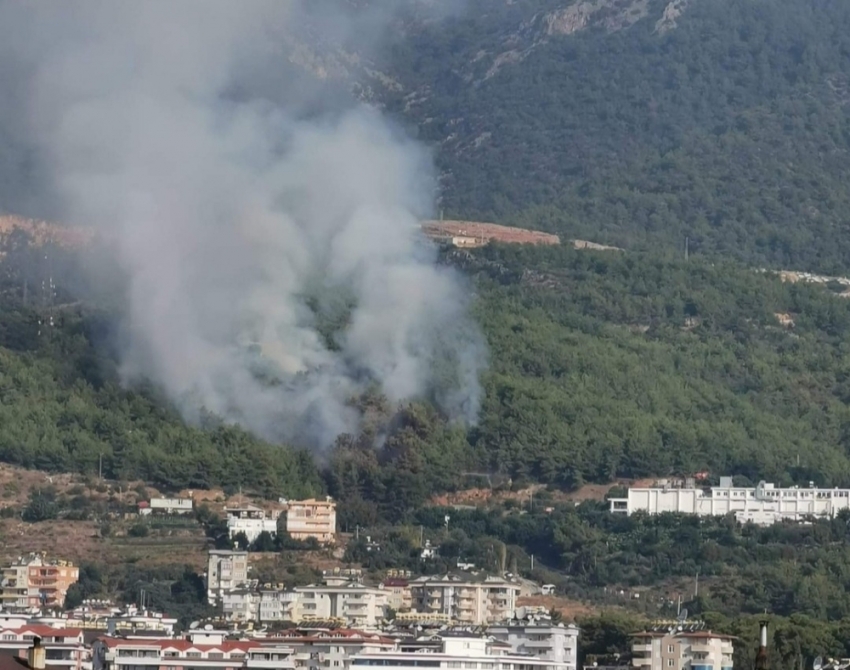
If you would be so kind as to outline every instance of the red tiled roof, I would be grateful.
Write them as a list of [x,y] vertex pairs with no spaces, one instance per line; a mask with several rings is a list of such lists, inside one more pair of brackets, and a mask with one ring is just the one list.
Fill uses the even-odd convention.
[[78,637],[83,634],[81,629],[67,628],[55,628],[45,625],[32,624],[16,628],[4,628],[0,629],[2,633],[16,634],[21,635],[32,634],[39,637]]
[[[113,648],[121,646],[138,647],[151,647],[160,649],[164,651],[174,651],[183,652],[190,651],[207,652],[211,651],[224,653],[236,651],[246,652],[263,646],[263,639],[244,641],[226,640],[219,644],[198,644],[186,639],[157,638],[149,639],[132,639],[103,636],[97,639],[108,647]],[[271,643],[266,642],[266,647]]]
[[409,585],[409,580],[402,578],[386,578],[383,582],[384,586],[395,587],[405,587]]

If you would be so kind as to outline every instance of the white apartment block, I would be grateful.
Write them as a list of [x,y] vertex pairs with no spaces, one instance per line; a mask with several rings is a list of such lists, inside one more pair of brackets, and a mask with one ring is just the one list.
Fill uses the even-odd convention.
[[350,667],[350,659],[357,654],[390,651],[396,648],[396,642],[391,638],[375,633],[346,629],[332,629],[330,630],[295,630],[283,631],[268,639],[282,642],[295,648],[294,656],[297,668],[305,670],[338,670]]
[[292,620],[297,623],[336,620],[342,621],[346,626],[363,630],[375,630],[384,619],[387,602],[386,592],[376,588],[367,587],[361,584],[348,582],[338,583],[342,580],[329,580],[324,584],[294,588],[297,599],[293,604],[292,613]]
[[629,488],[627,498],[613,498],[609,500],[611,513],[631,515],[636,512],[644,512],[649,514],[674,513],[692,514],[700,516],[724,516],[732,513],[739,522],[751,522],[761,525],[768,525],[784,519],[799,521],[809,517],[833,517],[839,510],[850,508],[850,489],[826,489],[811,487],[776,488],[772,483],[761,482],[757,487],[743,487],[733,486],[731,477],[721,477],[719,486],[707,488],[685,487],[663,485],[650,488]]
[[520,594],[520,584],[497,577],[465,574],[458,575],[424,576],[410,581],[411,601],[414,612],[453,623],[469,625],[484,625],[503,621],[512,617],[516,609],[516,601]]
[[238,507],[229,507],[225,509],[229,536],[233,538],[240,533],[244,533],[249,542],[253,542],[263,532],[267,532],[274,537],[278,531],[278,513],[267,514],[264,509],[251,505],[243,505]]
[[515,654],[529,654],[560,665],[569,670],[577,670],[579,628],[573,625],[553,624],[544,620],[526,622],[512,621],[492,626],[487,629],[487,634],[500,641],[507,643]]
[[336,505],[330,497],[323,500],[310,499],[301,501],[288,501],[285,520],[287,533],[295,540],[305,540],[312,538],[323,544],[331,544],[335,542],[336,530]]
[[206,579],[208,600],[211,605],[222,601],[223,593],[235,590],[248,582],[248,553],[244,551],[218,550],[210,550],[209,555]]
[[92,643],[92,670],[295,670],[294,648],[286,644],[262,640],[244,641],[225,640],[225,634],[191,634],[187,639],[120,638],[103,637]]
[[351,659],[351,670],[363,670],[368,667],[380,666],[384,670],[408,670],[412,668],[431,668],[435,670],[452,670],[462,668],[466,670],[567,670],[566,665],[532,656],[516,654],[506,644],[487,638],[475,637],[468,633],[456,635],[445,633],[436,638],[439,643],[435,646],[425,642],[419,647],[414,643],[405,643],[406,650],[400,650],[358,654]]
[[733,670],[733,637],[715,634],[710,631],[696,629],[692,626],[685,625],[676,627],[671,630],[648,631],[633,635],[632,653],[634,670]]

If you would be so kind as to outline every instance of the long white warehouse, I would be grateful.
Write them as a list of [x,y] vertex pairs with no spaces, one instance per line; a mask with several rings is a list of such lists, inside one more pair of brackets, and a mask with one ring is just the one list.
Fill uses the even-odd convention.
[[700,488],[693,486],[660,486],[649,488],[629,488],[627,498],[609,498],[611,513],[630,515],[637,512],[644,512],[649,514],[674,513],[694,514],[701,516],[722,516],[733,513],[738,521],[769,525],[784,519],[801,521],[810,516],[819,517],[831,517],[842,509],[850,508],[850,489],[827,489],[811,487],[776,488],[772,483],[761,482],[755,487],[744,487],[732,486],[732,477],[721,477],[719,486]]

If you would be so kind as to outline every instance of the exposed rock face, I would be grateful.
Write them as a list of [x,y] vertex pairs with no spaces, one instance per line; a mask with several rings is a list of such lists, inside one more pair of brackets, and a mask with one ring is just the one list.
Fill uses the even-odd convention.
[[671,0],[665,8],[662,17],[656,22],[655,31],[661,35],[676,27],[676,21],[681,15],[687,7],[689,0]]
[[601,25],[612,32],[626,28],[648,15],[648,0],[582,0],[568,7],[547,13],[543,18],[546,35],[569,35],[593,25]]

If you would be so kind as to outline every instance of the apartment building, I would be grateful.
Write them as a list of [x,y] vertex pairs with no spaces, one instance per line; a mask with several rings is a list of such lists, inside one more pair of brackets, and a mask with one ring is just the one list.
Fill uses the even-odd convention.
[[335,542],[336,530],[336,505],[330,497],[323,500],[310,499],[301,501],[288,501],[285,520],[286,531],[293,539],[302,540],[313,538],[323,544],[331,544]]
[[69,587],[78,581],[79,569],[71,563],[64,561],[49,561],[41,554],[32,554],[28,556],[19,558],[3,568],[0,583],[0,607],[7,611],[20,611],[36,609],[43,607],[62,607]]
[[225,592],[232,591],[248,583],[248,553],[244,551],[220,550],[209,550],[208,565],[206,577],[208,600],[210,604],[220,603]]
[[206,632],[199,635],[193,634],[184,639],[124,638],[102,637],[92,643],[92,670],[295,670],[294,651],[291,646],[278,642],[269,642],[264,640],[244,641],[225,640],[225,633],[210,634]]
[[352,628],[364,630],[375,630],[384,619],[387,600],[387,593],[380,589],[368,587],[358,583],[329,579],[324,584],[297,587],[293,590],[297,597],[292,604],[292,619],[296,623],[337,620]]
[[359,654],[394,650],[396,644],[394,639],[379,634],[349,629],[333,629],[331,630],[296,630],[282,631],[270,639],[290,645],[296,650],[294,655],[296,666],[300,670],[336,670],[350,667],[351,658]]
[[225,508],[229,536],[233,538],[240,533],[244,533],[249,542],[253,542],[262,532],[267,532],[273,536],[278,533],[278,524],[279,512],[267,512],[261,508],[253,505],[242,505]]
[[575,626],[561,623],[553,625],[548,617],[529,621],[511,621],[489,627],[486,633],[495,639],[507,643],[515,654],[529,654],[560,665],[569,670],[577,670],[579,629]]
[[417,613],[436,620],[442,618],[453,623],[469,625],[482,625],[496,623],[512,617],[516,609],[516,601],[520,594],[520,587],[518,583],[501,578],[475,573],[466,573],[458,575],[424,576],[411,580],[410,585],[412,609]]
[[0,650],[23,658],[27,658],[27,653],[36,638],[41,640],[40,645],[44,651],[44,657],[45,667],[58,670],[82,670],[84,663],[89,662],[90,657],[84,641],[83,631],[79,629],[61,628],[52,628],[47,626],[33,625],[29,625],[18,628],[0,628]]
[[632,636],[632,645],[633,667],[637,670],[733,670],[733,637],[713,633],[696,625],[685,624],[658,630],[641,632]]
[[398,612],[409,612],[412,608],[412,599],[410,583],[408,579],[397,577],[386,577],[378,587],[387,593],[387,606]]
[[669,482],[662,480],[654,487],[642,488],[629,488],[627,498],[610,498],[609,503],[611,513],[630,515],[639,511],[651,514],[670,513],[679,513],[703,516],[722,516],[732,513],[738,521],[766,525],[785,519],[802,520],[809,516],[820,517],[832,517],[842,509],[850,508],[850,489],[827,489],[817,488],[812,484],[807,488],[796,487],[780,488],[771,483],[761,482],[755,487],[734,486],[732,477],[721,477],[719,486],[704,488],[698,487],[693,479]]
[[446,670],[461,668],[465,670],[566,670],[566,665],[533,656],[516,654],[505,643],[463,632],[459,633],[446,632],[431,639],[406,642],[396,650],[357,654],[351,660],[351,670],[360,670],[366,667],[380,666],[384,670],[408,670],[412,667]]

